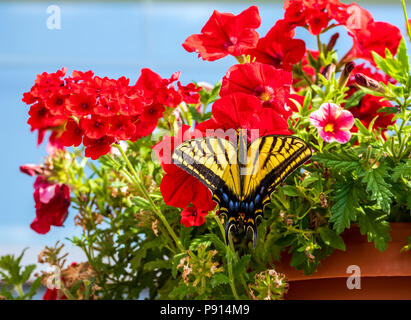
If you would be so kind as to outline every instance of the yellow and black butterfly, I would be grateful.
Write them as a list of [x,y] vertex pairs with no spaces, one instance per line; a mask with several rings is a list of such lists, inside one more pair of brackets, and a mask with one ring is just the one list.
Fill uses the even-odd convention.
[[255,247],[257,236],[257,230],[256,219],[263,216],[264,206],[270,202],[270,195],[278,184],[285,180],[287,176],[310,158],[311,154],[310,149],[304,141],[296,137],[291,136],[269,135],[257,138],[247,145],[246,140],[246,133],[241,129],[238,133],[238,143],[235,144],[221,137],[204,137],[187,140],[176,147],[172,156],[173,163],[198,179],[213,192],[213,199],[219,204],[219,214],[225,214],[228,220],[225,229],[227,242],[232,227],[238,233],[240,222],[245,233],[251,228],[253,234],[253,243]]

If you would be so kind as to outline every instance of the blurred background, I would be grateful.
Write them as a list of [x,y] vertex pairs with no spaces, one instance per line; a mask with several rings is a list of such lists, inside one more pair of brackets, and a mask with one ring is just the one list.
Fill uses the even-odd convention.
[[[263,23],[258,31],[261,37],[283,16],[283,1],[225,1],[214,2],[196,1],[185,2],[161,1],[113,1],[93,2],[81,1],[63,2],[11,1],[0,3],[0,106],[1,110],[0,125],[0,135],[2,142],[0,162],[0,255],[11,253],[18,254],[24,247],[29,247],[23,263],[36,263],[38,254],[45,245],[52,245],[57,241],[81,232],[73,224],[74,211],[70,213],[63,229],[53,227],[47,235],[36,234],[29,226],[35,215],[32,185],[35,179],[19,172],[19,165],[30,163],[41,163],[46,155],[45,146],[36,147],[37,135],[30,132],[27,122],[29,109],[21,100],[23,92],[29,91],[34,82],[36,75],[45,71],[50,73],[67,66],[69,74],[74,70],[93,70],[97,75],[115,78],[126,76],[135,82],[144,66],[168,78],[174,71],[181,71],[181,80],[183,84],[194,80],[214,83],[220,80],[231,65],[237,62],[230,56],[215,62],[205,62],[197,58],[196,54],[186,52],[181,45],[189,35],[200,32],[201,28],[215,9],[236,14],[254,4],[258,5]],[[405,26],[400,0],[390,1],[356,1],[372,13],[376,21],[386,21],[397,26],[405,34]],[[341,57],[352,45],[351,39],[343,28],[337,28],[320,37],[325,43],[334,32],[339,31],[341,35],[337,47]],[[49,30],[46,24],[50,15],[46,9],[51,5],[58,5],[61,13],[61,29]],[[316,49],[316,39],[303,30],[298,30],[296,37],[306,40],[308,48]],[[83,256],[66,241],[66,251],[70,252],[69,261],[83,261]]]

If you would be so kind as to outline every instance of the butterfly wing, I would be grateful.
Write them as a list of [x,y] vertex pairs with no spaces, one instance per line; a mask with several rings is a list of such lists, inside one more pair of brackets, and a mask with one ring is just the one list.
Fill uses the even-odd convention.
[[240,178],[237,160],[237,149],[231,142],[225,139],[216,137],[202,137],[185,141],[176,147],[173,153],[172,158],[173,163],[198,179],[213,192],[213,199],[218,202],[220,209],[223,213],[229,213],[229,201],[239,197],[241,191]]
[[245,217],[246,229],[251,228],[256,234],[255,220],[258,216],[262,216],[264,207],[270,200],[270,196],[276,186],[286,179],[287,176],[309,159],[311,155],[311,151],[307,144],[302,140],[296,137],[290,136],[269,135],[254,139],[248,147],[247,154],[247,164],[241,173],[242,181],[242,185],[241,200],[247,203],[252,203],[255,209],[253,216],[249,215]]

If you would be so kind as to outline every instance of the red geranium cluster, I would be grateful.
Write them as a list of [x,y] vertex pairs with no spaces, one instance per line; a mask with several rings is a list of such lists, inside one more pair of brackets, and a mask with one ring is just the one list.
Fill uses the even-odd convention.
[[85,155],[94,159],[109,152],[113,143],[122,140],[129,140],[134,141],[149,134],[154,130],[166,107],[174,108],[184,101],[188,103],[199,103],[199,89],[193,83],[183,87],[179,82],[177,90],[172,84],[180,77],[178,73],[173,74],[170,79],[164,79],[149,69],[142,69],[140,78],[134,85],[130,85],[129,79],[122,77],[117,80],[95,76],[91,71],[86,72],[74,71],[71,77],[65,77],[66,70],[62,69],[54,73],[44,73],[38,76],[31,90],[24,94],[23,101],[31,106],[29,112],[30,117],[28,121],[32,131],[38,129],[39,137],[38,141],[40,144],[47,130],[52,130],[51,140],[56,144],[68,147],[82,144],[86,147]]

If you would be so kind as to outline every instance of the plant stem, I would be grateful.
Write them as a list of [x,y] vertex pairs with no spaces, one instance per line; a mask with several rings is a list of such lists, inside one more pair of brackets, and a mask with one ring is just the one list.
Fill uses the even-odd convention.
[[164,225],[172,238],[181,252],[187,252],[187,251],[182,244],[180,240],[175,233],[162,213],[155,204],[144,185],[141,181],[139,176],[125,153],[119,144],[112,145],[118,149],[127,166],[129,170],[128,174],[132,180],[139,190],[148,201],[153,211],[158,217]]
[[[230,285],[232,289],[233,293],[234,296],[238,295],[236,291],[234,278],[233,277],[232,270],[232,266],[231,259],[227,259],[228,268],[229,272]],[[222,235],[225,244],[227,241],[224,228],[218,216],[214,214],[214,218],[217,223],[218,226]],[[229,254],[232,254],[235,261],[237,261],[237,255],[234,249],[234,246],[230,237],[229,235],[229,245],[226,249],[232,252]],[[240,280],[248,296],[248,294],[247,285],[242,275],[240,275]]]
[[406,4],[405,5],[405,0],[401,0],[404,16],[406,24],[407,31],[409,40],[411,41],[411,27],[410,27],[407,15]]

